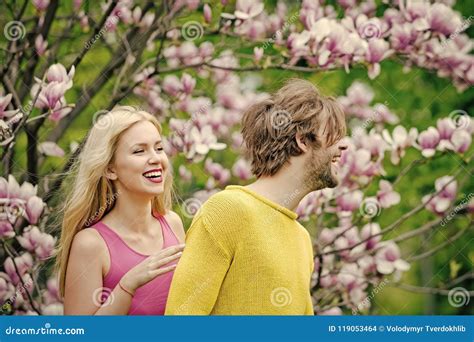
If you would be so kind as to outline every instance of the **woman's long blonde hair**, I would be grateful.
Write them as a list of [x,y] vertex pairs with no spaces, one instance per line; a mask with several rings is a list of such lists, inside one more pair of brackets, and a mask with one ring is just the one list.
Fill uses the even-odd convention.
[[[105,175],[107,167],[111,162],[115,153],[118,141],[123,132],[136,123],[142,121],[148,121],[155,125],[161,135],[162,131],[161,126],[155,117],[145,111],[129,106],[120,106],[101,116],[94,124],[90,131],[83,148],[68,177],[72,176],[72,188],[64,203],[62,213],[62,228],[56,262],[56,269],[59,273],[60,294],[64,297],[66,271],[71,247],[74,237],[80,230],[93,225],[113,208],[117,194],[112,182]],[[172,187],[172,178],[169,166],[165,176],[164,193],[152,199],[152,210],[163,215],[171,209],[172,201],[171,195]]]

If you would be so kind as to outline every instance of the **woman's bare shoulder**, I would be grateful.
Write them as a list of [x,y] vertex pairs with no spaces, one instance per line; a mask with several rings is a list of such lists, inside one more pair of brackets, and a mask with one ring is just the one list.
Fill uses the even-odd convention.
[[183,224],[181,219],[179,215],[173,211],[169,210],[166,214],[165,217],[173,230],[173,231],[178,238],[179,238],[180,242],[184,242],[185,238],[185,233]]

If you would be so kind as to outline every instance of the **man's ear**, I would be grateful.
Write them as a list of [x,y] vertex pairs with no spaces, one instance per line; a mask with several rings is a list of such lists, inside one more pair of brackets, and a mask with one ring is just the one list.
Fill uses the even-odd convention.
[[301,150],[304,154],[305,153],[309,150],[309,145],[308,147],[307,141],[303,136],[301,133],[297,132],[295,138],[298,146]]
[[117,180],[117,175],[115,171],[115,168],[111,165],[109,165],[106,169],[105,174],[106,178],[107,178],[111,180]]

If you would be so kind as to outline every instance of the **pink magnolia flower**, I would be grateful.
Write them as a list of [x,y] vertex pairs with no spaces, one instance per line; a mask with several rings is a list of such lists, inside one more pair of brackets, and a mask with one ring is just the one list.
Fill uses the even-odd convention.
[[370,79],[376,78],[380,73],[380,62],[388,57],[393,51],[389,49],[389,45],[388,42],[382,39],[371,39],[368,43],[368,47],[365,58],[369,64],[369,72],[368,74]]
[[62,64],[58,63],[50,66],[46,74],[46,79],[47,77],[48,82],[55,82],[64,83],[66,87],[66,89],[68,89],[72,87],[72,80],[74,76],[75,72],[75,68],[73,65],[71,68],[68,74],[66,70],[66,69]]
[[400,201],[400,196],[397,192],[393,191],[392,184],[389,182],[385,180],[380,180],[379,185],[379,190],[377,193],[377,200],[380,204],[382,208],[387,208],[394,205],[398,204]]
[[237,0],[236,5],[236,9],[234,13],[235,17],[239,19],[244,20],[250,19],[258,16],[262,12],[264,8],[264,4],[259,0]]
[[458,129],[452,134],[451,138],[451,142],[453,146],[454,151],[458,152],[459,153],[463,153],[467,151],[472,141],[472,139],[471,134],[464,130]]
[[437,179],[436,178],[435,185],[435,189],[438,193],[439,192],[438,196],[449,199],[454,200],[456,196],[457,192],[457,181],[451,176],[444,176]]
[[15,291],[15,287],[11,284],[10,279],[8,275],[2,272],[0,272],[0,301],[4,302],[5,301],[12,296]]
[[399,248],[393,241],[388,241],[383,243],[383,247],[378,250],[375,256],[377,271],[382,274],[390,274],[396,271],[406,271],[411,267],[408,263],[400,258],[400,252]]
[[351,85],[346,91],[348,100],[351,105],[367,106],[371,103],[374,97],[374,93],[372,89],[367,85],[363,83],[358,81],[354,81]]
[[336,234],[334,230],[327,228],[323,228],[325,229],[322,229],[318,237],[318,240],[322,246],[325,246],[330,244],[334,242],[334,238],[336,237]]
[[183,151],[187,158],[195,162],[198,162],[204,159],[204,158],[210,150],[221,150],[225,148],[225,144],[217,142],[217,138],[214,134],[211,126],[207,125],[201,128],[196,127],[195,124],[187,125],[175,119],[170,120],[170,128],[178,132],[178,134],[172,136],[170,140],[171,145],[179,151]]
[[59,282],[56,276],[52,276],[54,277],[49,278],[46,284],[46,291],[43,293],[44,303],[48,305],[62,302],[62,300],[59,291]]
[[[19,273],[23,279],[24,274],[33,266],[33,260],[32,255],[26,252],[19,256],[14,258],[16,264],[18,268]],[[14,285],[17,285],[20,281],[20,279],[15,268],[13,260],[10,256],[4,261],[4,267],[5,271]]]
[[214,46],[211,42],[205,41],[199,47],[198,53],[200,58],[203,60],[205,60],[211,57],[213,57],[212,56],[214,52]]
[[22,235],[23,236],[18,236],[17,239],[21,246],[30,252],[34,252],[35,248],[39,245],[39,242],[42,236],[42,233],[37,226],[30,226],[26,228],[25,229]]
[[67,74],[65,67],[61,64],[57,63],[50,66],[46,73],[46,78],[48,82],[44,83],[40,79],[35,78],[36,82],[32,87],[30,93],[32,98],[37,99],[34,105],[37,108],[44,109],[48,109],[53,112],[49,119],[56,120],[56,121],[69,113],[72,110],[66,107],[66,101],[64,97],[66,91],[72,87],[75,70],[74,65]]
[[[306,195],[300,202],[296,210],[295,211],[298,215],[298,220],[305,221],[309,220],[311,215],[314,214],[319,215],[322,211],[322,207],[321,205],[326,199],[324,194],[324,190],[320,191],[314,191]],[[331,188],[327,190],[332,190]]]
[[451,8],[441,3],[436,3],[430,6],[428,17],[428,22],[431,30],[438,32],[442,34],[447,37],[461,27],[462,23],[461,19],[458,14],[454,12]]
[[471,197],[470,201],[466,204],[466,209],[468,213],[474,213],[474,197]]
[[438,215],[444,215],[451,205],[451,203],[455,200],[457,192],[457,181],[451,176],[445,176],[438,178],[435,182],[435,189],[437,193],[435,196],[429,194],[424,196],[422,199],[422,203],[425,203],[426,209],[433,212]]
[[435,153],[438,145],[440,141],[440,136],[437,130],[433,127],[429,127],[428,129],[420,133],[418,139],[419,147],[422,151],[422,155],[427,158],[432,157]]
[[73,6],[74,10],[78,11],[82,5],[82,1],[84,0],[73,0]]
[[35,249],[35,253],[38,257],[39,259],[43,260],[47,259],[53,255],[55,245],[56,241],[56,238],[49,234],[44,233],[37,248]]
[[410,23],[402,23],[404,24],[399,24],[395,26],[391,29],[390,40],[392,48],[398,51],[406,52],[410,52],[413,48],[414,43],[415,43],[419,36],[419,31],[415,27],[415,26]]
[[36,108],[45,109],[52,109],[64,106],[66,104],[61,102],[64,97],[65,93],[68,89],[65,83],[63,83],[54,81],[50,83],[40,86],[40,82],[33,85],[30,92],[33,99],[37,98],[35,97],[39,90],[40,92],[34,105]]
[[50,0],[34,0],[32,1],[34,6],[38,11],[42,11],[46,10],[49,5]]
[[185,94],[190,95],[193,91],[196,84],[196,80],[190,75],[184,72],[181,78],[182,89]]
[[251,178],[252,176],[251,168],[249,164],[245,159],[239,158],[235,163],[232,168],[232,174],[242,180],[247,180]]
[[374,105],[374,121],[376,122],[380,122],[385,123],[394,124],[398,123],[399,119],[396,115],[392,113],[386,105],[381,103],[378,103]]
[[206,171],[221,185],[225,185],[230,179],[230,171],[218,163],[213,163],[212,159],[207,158],[204,166]]
[[38,221],[43,211],[45,205],[42,199],[36,196],[31,196],[33,197],[30,197],[26,205],[26,216],[30,224],[36,224]]
[[[357,260],[357,263],[365,275],[371,275],[376,273],[377,272],[375,259],[373,256],[369,255],[364,255]],[[375,244],[373,248],[376,248],[377,245]]]
[[359,190],[355,190],[342,195],[337,198],[336,201],[339,210],[344,211],[353,211],[358,210],[362,202],[363,197],[363,193]]
[[36,52],[39,56],[43,56],[45,54],[48,44],[48,42],[44,40],[43,36],[42,35],[38,35],[35,40],[35,48]]
[[32,196],[35,196],[37,192],[37,185],[33,186],[31,183],[27,182],[22,183],[21,187],[13,176],[14,175],[9,175],[7,182],[3,177],[0,177],[0,198],[4,198],[19,199],[26,201]]
[[210,6],[207,4],[205,4],[203,8],[203,12],[205,21],[206,23],[210,23],[212,20],[212,12]]
[[380,160],[384,158],[384,152],[388,149],[388,145],[381,135],[372,131],[368,135],[362,130],[353,129],[353,140],[357,147],[365,149],[369,151],[372,159]]
[[400,160],[405,154],[405,149],[413,145],[418,135],[418,132],[416,128],[411,128],[409,132],[401,125],[395,127],[393,131],[391,137],[387,130],[383,130],[382,135],[384,138],[390,145],[392,151],[391,156],[391,162],[394,164],[398,164]]
[[181,82],[180,81],[176,75],[167,75],[164,79],[163,81],[162,88],[165,92],[171,96],[176,97],[177,97],[180,92],[182,88]]
[[42,153],[47,156],[60,157],[64,157],[65,153],[56,143],[52,142],[43,142],[38,145],[38,150]]
[[452,202],[450,199],[437,196],[432,197],[432,195],[426,195],[422,197],[422,202],[426,204],[425,205],[426,209],[441,216],[444,215],[450,206]]
[[381,235],[376,235],[381,232],[380,225],[377,223],[368,223],[362,227],[360,234],[361,239],[364,240],[368,239],[366,243],[365,242],[365,247],[367,250],[371,250],[375,248],[377,244],[381,241],[382,237]]
[[12,99],[12,94],[8,94],[4,96],[0,96],[0,119],[8,120],[13,118],[19,113],[19,109],[13,110],[6,110]]
[[64,97],[63,97],[57,102],[55,107],[51,109],[50,115],[47,117],[52,121],[57,122],[59,121],[70,113],[71,113],[72,109],[71,107],[67,107],[62,104],[66,104],[66,101]]
[[28,226],[24,231],[22,236],[18,236],[17,239],[21,246],[30,252],[34,252],[40,259],[45,259],[52,255],[52,251],[53,251],[56,240],[54,237],[49,234],[41,232],[36,226]]
[[255,63],[259,63],[263,56],[264,52],[263,48],[259,47],[255,47],[254,50],[254,59]]
[[2,219],[0,222],[0,239],[7,239],[11,238],[15,236],[15,232],[11,223],[8,221]]
[[[339,282],[350,294],[352,291],[357,291],[357,289],[362,289],[364,286],[364,276],[363,272],[360,268],[356,263],[345,263],[342,267],[337,276]],[[354,295],[358,293],[355,292]]]
[[184,165],[180,165],[179,167],[179,171],[180,179],[185,182],[190,182],[192,178],[192,174]]
[[454,122],[451,118],[444,118],[442,119],[438,119],[437,122],[437,128],[441,140],[450,140],[452,135],[456,129],[456,126]]

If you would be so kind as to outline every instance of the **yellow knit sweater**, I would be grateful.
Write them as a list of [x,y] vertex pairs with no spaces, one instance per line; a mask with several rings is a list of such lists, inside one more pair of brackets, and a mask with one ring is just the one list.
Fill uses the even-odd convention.
[[297,214],[244,187],[238,186],[229,186],[224,190],[214,195],[203,205],[195,217],[186,237],[186,246],[174,275],[167,303],[166,315],[313,315],[313,307],[310,295],[310,280],[314,265],[312,245],[308,232],[296,220]]

